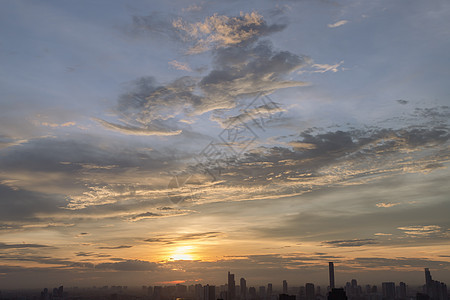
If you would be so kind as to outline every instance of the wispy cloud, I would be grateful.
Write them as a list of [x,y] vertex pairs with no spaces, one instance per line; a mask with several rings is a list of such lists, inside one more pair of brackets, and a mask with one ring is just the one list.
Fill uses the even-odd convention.
[[266,35],[275,31],[279,31],[285,27],[284,25],[274,25],[268,26],[261,15],[256,12],[250,13],[242,13],[237,17],[231,17],[215,14],[205,19],[204,22],[191,23],[187,23],[180,19],[173,21],[173,27],[187,34],[187,36],[195,41],[195,45],[189,49],[188,53],[193,54],[201,53],[210,49],[226,47],[236,45],[244,42],[256,37]]
[[74,122],[69,121],[69,122],[62,123],[62,124],[46,122],[42,122],[41,125],[54,128],[61,127],[65,127],[74,126],[77,124]]
[[167,63],[169,64],[169,65],[178,70],[189,71],[189,72],[192,71],[192,70],[188,64],[186,63],[181,62],[174,60]]
[[377,241],[374,239],[352,239],[350,240],[341,240],[327,241],[321,242],[325,245],[333,247],[359,247],[367,245],[377,244]]
[[396,206],[400,204],[401,203],[389,203],[379,202],[381,203],[377,203],[376,206],[380,208],[388,208]]
[[344,63],[344,61],[340,61],[340,62],[333,65],[327,64],[313,64],[311,67],[316,69],[313,71],[311,72],[316,73],[323,73],[328,72],[330,71],[335,73],[339,71],[339,67]]
[[177,242],[189,241],[198,240],[210,239],[219,237],[223,237],[225,235],[221,232],[211,231],[210,232],[188,233],[175,236],[159,236],[151,238],[150,238],[143,240],[147,242],[156,243],[173,244]]
[[[214,15],[208,18],[203,22],[187,23],[179,19],[173,23],[174,28],[185,33],[187,40],[195,44],[189,50],[195,54],[214,48],[212,70],[203,77],[186,76],[178,78],[167,84],[159,85],[154,77],[143,77],[134,81],[129,91],[119,96],[118,105],[116,109],[119,121],[114,123],[103,120],[98,121],[105,127],[128,134],[151,135],[175,135],[180,133],[180,128],[192,123],[189,118],[213,111],[234,109],[241,99],[262,94],[266,95],[285,88],[307,86],[306,82],[288,79],[289,74],[306,66],[309,61],[307,57],[295,54],[288,51],[276,51],[268,40],[260,41],[261,37],[283,30],[286,26],[278,24],[268,25],[260,14],[253,12],[234,17]],[[172,61],[168,63],[177,69],[190,70],[190,66],[176,61]],[[217,119],[220,124],[230,121]]]
[[17,249],[36,248],[46,248],[50,247],[50,246],[39,244],[29,244],[25,243],[21,244],[12,244],[0,243],[0,249]]
[[125,260],[127,261],[102,263],[95,265],[95,269],[100,270],[104,269],[108,270],[125,271],[155,271],[160,266],[156,263],[147,261],[139,260]]
[[194,211],[188,210],[177,209],[175,210],[164,210],[160,212],[146,212],[133,215],[129,217],[129,220],[135,222],[133,221],[138,221],[146,219],[161,218],[177,216],[186,215],[191,213]]
[[342,26],[348,23],[348,20],[341,20],[334,23],[326,25],[330,28],[334,28]]
[[134,135],[151,136],[171,136],[180,134],[183,130],[177,130],[171,131],[149,126],[143,127],[138,127],[120,124],[113,123],[100,119],[94,118],[98,122],[106,128],[120,132],[126,134]]
[[441,227],[437,225],[426,225],[422,226],[418,225],[416,226],[412,226],[398,227],[397,229],[404,231],[405,234],[412,236],[428,236],[441,233],[442,231]]
[[128,245],[122,245],[118,246],[101,246],[97,248],[100,249],[113,250],[118,249],[127,249],[132,247],[134,246]]

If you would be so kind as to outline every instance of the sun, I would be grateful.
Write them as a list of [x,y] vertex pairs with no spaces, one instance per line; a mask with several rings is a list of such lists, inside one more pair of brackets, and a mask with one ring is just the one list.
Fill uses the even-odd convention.
[[180,246],[176,248],[175,248],[170,257],[170,260],[193,260],[195,259],[193,254],[191,252],[193,247],[191,246]]

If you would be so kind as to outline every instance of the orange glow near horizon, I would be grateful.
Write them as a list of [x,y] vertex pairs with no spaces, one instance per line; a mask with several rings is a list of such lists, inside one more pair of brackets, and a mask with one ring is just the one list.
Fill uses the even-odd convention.
[[169,260],[193,260],[197,259],[193,253],[192,252],[193,246],[180,246],[176,248],[175,248],[170,257],[169,256]]

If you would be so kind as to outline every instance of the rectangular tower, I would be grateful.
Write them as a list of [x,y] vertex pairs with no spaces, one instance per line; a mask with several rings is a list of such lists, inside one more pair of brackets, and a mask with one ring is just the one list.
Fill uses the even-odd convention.
[[230,272],[228,272],[228,287],[227,300],[235,300],[235,296],[236,290],[235,283],[234,274],[230,274]]
[[329,277],[330,285],[330,289],[331,291],[334,287],[335,289],[335,283],[334,270],[334,266],[333,262],[329,262]]

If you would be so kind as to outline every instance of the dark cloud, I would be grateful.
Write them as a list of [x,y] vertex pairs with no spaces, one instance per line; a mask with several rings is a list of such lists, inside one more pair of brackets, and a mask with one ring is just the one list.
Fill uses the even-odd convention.
[[256,12],[242,14],[241,12],[240,16],[231,17],[215,14],[209,17],[205,18],[204,22],[188,23],[180,19],[175,20],[172,24],[174,28],[184,35],[184,40],[194,43],[187,52],[191,54],[197,54],[212,49],[231,47],[237,47],[251,43],[255,41],[259,38],[284,29],[287,26],[283,24],[276,24],[268,25],[261,15]]
[[[96,205],[103,205],[112,199],[116,202],[125,199],[132,199],[138,189],[155,190],[149,183],[149,179],[142,176],[144,172],[169,172],[180,163],[174,159],[176,150],[167,149],[163,152],[149,148],[146,144],[138,145],[123,141],[89,135],[78,136],[74,134],[69,140],[65,137],[34,139],[13,148],[4,149],[0,158],[0,216],[4,215],[4,221],[10,218],[31,217],[36,213],[41,212],[52,214],[59,211],[64,214],[64,207],[79,208]],[[117,181],[118,174],[127,174]],[[142,194],[141,198],[149,199],[148,194]],[[114,176],[116,184],[109,184]]]
[[146,212],[144,213],[138,214],[131,217],[130,216],[130,220],[135,221],[144,219],[153,218],[162,217],[165,215],[151,212]]
[[[61,207],[65,205],[65,200],[63,196],[48,195],[43,193],[21,190],[0,184],[0,216],[3,221],[22,222],[39,222],[40,220],[34,216],[38,213],[53,213],[61,210]],[[11,225],[5,225],[0,228],[4,229],[16,229],[20,227],[15,224]],[[47,222],[49,220],[41,220]]]
[[95,269],[100,270],[104,270],[127,271],[153,271],[157,270],[159,266],[157,263],[139,260],[128,260],[124,261],[111,263],[102,263],[95,265]]
[[9,136],[3,135],[0,134],[0,149],[7,148],[7,147],[19,145],[23,143],[27,142],[27,140],[23,139],[14,138]]
[[164,237],[164,236],[152,238],[145,239],[144,241],[149,242],[156,243],[173,244],[177,242],[187,241],[194,240],[200,240],[213,238],[220,237],[224,235],[223,233],[219,232],[211,231],[213,232],[208,232],[196,233],[186,234],[170,237]]
[[405,105],[409,103],[409,101],[401,99],[397,100],[396,101],[400,104]]
[[[198,44],[194,47],[213,49],[213,69],[203,78],[188,76],[181,77],[167,84],[159,85],[153,77],[143,77],[134,81],[128,91],[119,97],[117,111],[121,123],[98,120],[101,124],[108,128],[128,134],[165,135],[172,135],[179,134],[184,125],[178,121],[183,118],[202,114],[210,111],[234,108],[242,98],[255,96],[260,93],[268,94],[282,88],[305,86],[304,82],[289,80],[285,79],[288,74],[308,64],[308,58],[294,54],[288,51],[275,51],[270,41],[259,41],[261,37],[284,29],[285,25],[276,24],[268,25],[258,14],[252,14],[231,18],[215,15],[203,26],[213,26],[209,33],[214,36],[212,44],[202,45]],[[176,21],[173,30],[184,32],[194,40],[193,32],[200,32],[192,28],[200,24],[190,25],[183,24]],[[153,18],[135,17],[134,24],[139,23],[141,28],[154,28]],[[223,22],[223,26],[217,26],[217,22]]]
[[163,207],[159,207],[156,209],[161,210],[174,210],[174,208],[172,207],[165,206]]
[[435,122],[439,120],[443,120],[443,121],[447,122],[450,117],[450,107],[448,106],[441,106],[437,107],[419,108],[415,108],[413,115],[418,116],[432,120]]
[[172,21],[177,17],[174,15],[167,14],[163,12],[154,12],[150,15],[144,16],[134,15],[132,18],[132,23],[129,32],[133,34],[140,35],[151,34],[158,35],[177,40],[181,38],[181,31],[177,30],[172,26]]
[[154,126],[145,125],[145,127],[139,127],[128,125],[124,125],[112,123],[101,119],[95,119],[106,128],[110,129],[127,134],[132,135],[155,136],[169,136],[181,134],[182,130],[174,130],[172,131]]
[[[113,140],[99,136],[89,135],[80,135],[72,134],[69,139],[62,137],[56,139],[47,137],[32,140],[13,149],[9,149],[4,152],[0,160],[0,167],[4,170],[22,170],[46,172],[58,172],[60,173],[82,171],[84,166],[89,164],[95,166],[110,166],[127,167],[150,166],[153,168],[162,167],[168,167],[161,159],[160,154],[156,151],[140,151],[134,147],[128,145],[119,139]],[[108,172],[107,168],[102,171]]]
[[75,255],[79,257],[91,257],[104,258],[109,257],[112,255],[105,254],[101,254],[90,252],[77,252]]
[[[303,211],[301,205],[297,213],[283,219],[275,226],[255,226],[248,229],[254,236],[263,239],[276,239],[280,237],[292,240],[314,242],[320,244],[324,241],[333,241],[336,245],[349,244],[358,244],[360,241],[351,239],[356,236],[364,237],[363,242],[367,238],[369,243],[376,233],[382,232],[389,233],[389,236],[376,236],[376,247],[399,245],[440,245],[449,238],[447,230],[450,226],[446,212],[450,209],[450,203],[444,200],[434,203],[425,202],[419,205],[405,205],[397,209],[376,209],[375,204],[383,198],[391,199],[393,194],[408,201],[434,198],[448,193],[449,188],[444,188],[445,179],[429,182],[418,187],[419,182],[404,182],[400,179],[387,178],[376,183],[360,186],[356,185],[321,189],[302,195],[301,202],[306,205],[317,203],[327,203],[321,205],[321,211]],[[283,206],[296,205],[299,200],[286,200],[277,200],[278,205]],[[424,228],[415,224],[434,224]],[[259,200],[259,205],[264,207],[265,202]],[[322,245],[333,246],[333,244],[323,244]]]
[[126,245],[122,245],[118,246],[105,246],[97,247],[100,249],[125,249],[133,247],[134,246]]
[[19,244],[10,244],[0,243],[0,249],[18,249],[37,248],[49,248],[50,246],[39,244],[25,244],[27,243]]
[[450,262],[446,261],[439,261],[430,259],[418,258],[402,258],[404,257],[396,258],[390,258],[368,257],[357,258],[353,259],[353,263],[354,262],[364,267],[369,268],[374,267],[374,268],[382,266],[397,267],[403,267],[407,268],[416,267],[424,268],[426,267],[437,268],[441,269],[442,267],[446,268],[450,267]]
[[357,247],[374,244],[377,244],[377,241],[374,239],[352,239],[350,240],[341,240],[327,241],[321,242],[325,245],[333,247]]
[[76,262],[63,258],[59,258],[47,256],[33,255],[28,254],[25,252],[16,253],[19,252],[16,250],[15,252],[7,253],[0,255],[1,260],[17,262],[34,262],[45,265],[56,265],[67,266],[71,266]]

